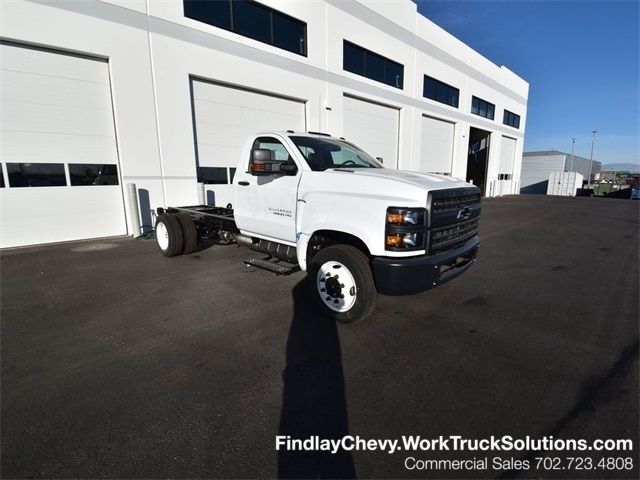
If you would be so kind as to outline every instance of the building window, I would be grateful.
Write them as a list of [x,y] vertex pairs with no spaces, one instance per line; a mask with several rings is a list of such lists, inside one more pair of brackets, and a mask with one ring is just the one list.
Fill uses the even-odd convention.
[[512,178],[512,174],[499,174],[498,176],[498,180],[511,180]]
[[111,164],[68,164],[70,181],[72,186],[101,185],[119,185],[117,165]]
[[520,116],[509,111],[508,110],[504,110],[503,121],[504,124],[513,127],[517,129],[519,129],[520,121]]
[[472,104],[471,113],[493,120],[495,111],[495,105],[488,102],[477,97],[473,96],[472,99]]
[[66,180],[64,164],[50,163],[7,163],[8,182],[10,187],[35,187],[66,186]]
[[345,40],[343,46],[343,69],[345,70],[400,89],[403,89],[403,73],[404,67],[400,64]]
[[198,167],[197,171],[198,173],[198,182],[206,184],[228,184],[227,167]]
[[4,174],[2,168],[2,164],[0,164],[0,188],[4,188],[5,187]]
[[459,89],[456,88],[426,75],[424,76],[423,93],[423,97],[458,108],[459,98]]
[[245,36],[303,56],[307,56],[306,37],[306,23],[257,2],[249,0],[183,0],[184,15],[189,18]]

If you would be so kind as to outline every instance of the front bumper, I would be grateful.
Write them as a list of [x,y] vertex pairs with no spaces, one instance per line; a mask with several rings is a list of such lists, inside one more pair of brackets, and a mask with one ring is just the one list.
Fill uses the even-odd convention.
[[387,295],[404,295],[422,292],[447,282],[461,274],[474,263],[479,247],[479,237],[476,235],[458,248],[435,255],[404,258],[380,257],[374,257],[371,262],[375,283],[379,293]]

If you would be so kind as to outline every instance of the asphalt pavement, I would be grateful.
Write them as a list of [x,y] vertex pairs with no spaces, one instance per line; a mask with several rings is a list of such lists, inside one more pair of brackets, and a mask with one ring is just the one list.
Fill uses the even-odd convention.
[[[629,200],[516,196],[484,200],[480,231],[481,245],[477,263],[459,278],[434,290],[408,297],[379,297],[376,312],[362,323],[337,326],[316,313],[306,295],[304,273],[281,277],[241,264],[247,249],[221,245],[173,259],[162,257],[153,241],[116,238],[0,252],[1,348],[1,476],[7,478],[262,478],[266,477],[377,478],[509,477],[638,478],[639,203]],[[394,439],[411,434],[429,438],[458,434],[470,440],[502,435],[580,439],[633,438],[634,452],[550,452],[549,457],[633,458],[632,469],[519,470],[510,462],[501,469],[406,470],[405,459],[514,459],[534,463],[540,455],[523,452],[418,452],[342,451],[337,454],[275,451],[275,436],[338,438],[348,434],[368,439]]]

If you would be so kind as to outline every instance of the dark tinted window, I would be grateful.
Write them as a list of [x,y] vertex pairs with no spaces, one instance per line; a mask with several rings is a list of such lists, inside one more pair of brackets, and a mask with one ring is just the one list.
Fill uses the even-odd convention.
[[404,67],[400,64],[345,40],[343,43],[343,69],[352,73],[358,74],[391,86],[402,89],[403,87],[403,71]]
[[381,82],[385,83],[385,77],[384,73],[385,67],[385,59],[378,55],[374,54],[368,51],[365,56],[365,68],[366,76],[371,79]]
[[184,0],[184,15],[189,18],[218,27],[229,30],[231,29],[231,0],[214,1],[192,0]]
[[230,183],[232,183],[235,176],[236,170],[235,166],[234,168],[229,168],[230,179]]
[[472,99],[472,104],[471,113],[493,120],[495,112],[495,105],[488,102],[477,97],[473,96]]
[[307,54],[306,39],[306,23],[296,19],[262,4],[249,0],[184,0],[184,13],[186,17],[236,33],[304,56]]
[[503,122],[506,126],[507,125],[511,126],[517,129],[519,129],[520,120],[520,116],[509,111],[505,110],[504,109]]
[[57,186],[66,186],[65,168],[63,164],[43,163],[8,163],[7,166],[8,179],[10,187],[34,187]]
[[423,95],[424,97],[458,108],[459,90],[456,88],[426,75],[424,76]]
[[385,67],[385,83],[398,88],[402,88],[403,72],[403,66],[395,62],[391,61],[387,61]]
[[343,69],[356,74],[364,76],[365,74],[365,57],[364,50],[346,41],[344,42],[343,57]]
[[99,164],[69,164],[69,170],[70,182],[72,186],[87,185],[119,185],[117,166],[112,164],[103,165]]
[[233,26],[234,32],[254,39],[266,43],[271,43],[271,11],[262,5],[248,1],[238,0],[233,2]]
[[227,184],[227,167],[198,167],[198,182],[208,184]]
[[306,41],[306,24],[297,20],[274,11],[273,14],[273,42],[274,46],[302,55],[306,55],[305,45]]

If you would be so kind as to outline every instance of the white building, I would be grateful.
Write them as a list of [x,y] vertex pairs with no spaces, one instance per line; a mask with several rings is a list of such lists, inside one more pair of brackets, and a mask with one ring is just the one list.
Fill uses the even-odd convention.
[[472,180],[491,196],[518,192],[528,93],[528,82],[485,58],[419,14],[411,0],[392,1],[284,0],[197,2],[177,0],[15,0],[0,3],[0,144],[2,175],[0,218],[2,247],[137,233],[124,193],[127,184],[136,184],[142,222],[151,223],[150,211],[159,206],[197,204],[197,180],[207,182],[208,201],[222,206],[232,201],[230,181],[238,161],[238,152],[248,135],[258,130],[290,129],[326,132],[349,139],[383,160],[387,167],[443,173]]
[[587,158],[558,151],[551,150],[549,151],[543,151],[525,152],[523,155],[521,169],[521,186],[520,193],[525,194],[546,194],[548,190],[549,177],[551,173],[560,172],[577,172],[583,177],[586,182],[590,175],[592,179],[601,171],[601,162]]

